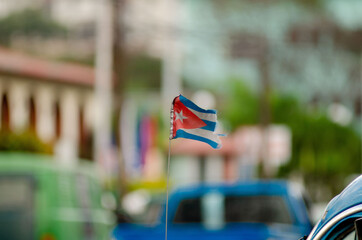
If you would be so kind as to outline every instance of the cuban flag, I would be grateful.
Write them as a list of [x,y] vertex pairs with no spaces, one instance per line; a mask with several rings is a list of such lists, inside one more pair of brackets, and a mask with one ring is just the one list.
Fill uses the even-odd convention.
[[212,109],[206,110],[199,107],[191,101],[183,96],[180,95],[173,100],[171,111],[171,124],[170,139],[183,138],[195,140],[204,142],[208,144],[215,149],[221,148],[221,142],[219,138],[219,134],[215,134],[215,130],[217,122],[217,111]]

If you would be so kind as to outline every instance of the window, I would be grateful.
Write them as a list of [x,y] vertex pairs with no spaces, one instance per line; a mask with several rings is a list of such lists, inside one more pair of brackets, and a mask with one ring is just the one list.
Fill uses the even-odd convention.
[[0,202],[0,210],[10,209],[27,208],[31,208],[29,198],[31,199],[32,191],[30,184],[27,180],[19,177],[0,177],[0,191],[1,195]]
[[226,222],[253,222],[270,223],[274,223],[291,224],[292,222],[290,214],[284,201],[282,197],[276,196],[227,196],[225,200],[225,218]]
[[56,139],[59,139],[61,136],[62,127],[61,122],[61,111],[59,102],[56,102],[55,107],[54,105],[55,117],[55,131]]
[[182,201],[181,202],[178,208],[174,219],[174,223],[200,223],[202,219],[201,214],[201,198],[192,198],[190,199],[186,199]]
[[258,35],[253,34],[249,33],[237,33],[230,36],[230,48],[229,50],[231,59],[250,58],[258,58],[262,57],[265,53],[267,48],[267,44],[266,39]]
[[30,130],[34,132],[36,132],[36,106],[35,101],[33,97],[31,97],[29,101],[29,122]]
[[4,130],[9,130],[10,122],[10,114],[9,107],[8,98],[6,94],[4,94],[2,95],[1,104],[1,129]]
[[[211,208],[206,206],[208,201],[204,201],[204,197],[186,199],[181,202],[178,208],[174,219],[174,223],[206,223],[208,219],[202,219],[206,216],[219,216],[219,212],[224,214],[218,219],[224,223],[250,222],[267,223],[271,223],[292,224],[292,218],[285,202],[283,198],[279,196],[265,196],[259,195],[251,196],[232,195],[221,198],[215,206]],[[204,211],[219,211],[214,214],[201,212]],[[220,205],[220,207],[216,206]]]
[[338,240],[354,240],[355,238],[354,223],[355,219],[353,218],[345,220],[337,225],[330,233],[326,235],[325,239]]
[[348,240],[355,240],[356,239],[355,236],[355,232],[353,229],[350,233],[344,236],[342,236],[344,237],[339,239]]
[[1,194],[0,203],[0,239],[33,239],[33,234],[34,226],[33,228],[34,215],[33,210],[34,206],[34,190],[35,190],[32,178],[23,176],[0,176],[0,196]]

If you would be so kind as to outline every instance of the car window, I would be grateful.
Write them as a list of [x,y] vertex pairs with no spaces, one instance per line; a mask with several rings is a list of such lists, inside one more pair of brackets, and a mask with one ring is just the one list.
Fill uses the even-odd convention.
[[338,224],[331,232],[326,235],[323,239],[338,240],[353,240],[355,239],[354,222],[355,219],[348,219]]
[[0,239],[25,239],[23,240],[33,239],[34,208],[34,202],[35,190],[33,178],[26,176],[18,176],[0,176]]
[[[292,218],[285,201],[281,196],[263,196],[259,195],[255,196],[250,196],[230,195],[217,200],[212,208],[203,206],[209,201],[202,201],[202,198],[191,198],[182,200],[176,212],[173,222],[176,223],[199,223],[203,222],[203,216],[217,216],[224,219],[219,219],[218,225],[225,223],[248,222],[273,223],[292,224]],[[213,211],[217,211],[219,212],[214,214],[210,213],[206,214],[202,212],[203,210]],[[223,213],[220,217],[218,213]]]
[[353,228],[349,228],[351,229],[346,229],[346,230],[334,235],[327,239],[340,240],[355,240],[355,232]]
[[291,224],[292,222],[291,216],[286,204],[283,198],[279,196],[227,196],[225,200],[225,218],[226,222],[253,222],[270,223],[274,223]]
[[186,199],[182,200],[178,207],[174,220],[174,223],[200,223],[202,219],[201,214],[201,198],[189,198],[191,199]]
[[346,235],[339,239],[348,240],[355,240],[355,232],[353,229],[353,231]]
[[1,194],[0,203],[0,210],[13,209],[28,209],[32,207],[30,200],[33,192],[32,184],[26,178],[14,177],[2,177],[0,180],[0,190]]

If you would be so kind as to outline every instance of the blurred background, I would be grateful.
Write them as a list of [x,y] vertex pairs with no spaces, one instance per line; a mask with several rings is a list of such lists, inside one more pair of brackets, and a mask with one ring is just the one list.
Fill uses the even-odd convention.
[[210,183],[233,182],[264,178],[281,178],[295,181],[304,185],[314,203],[325,203],[344,188],[362,169],[361,145],[362,67],[362,2],[358,0],[258,0],[67,0],[0,0],[0,151],[40,153],[53,156],[52,161],[66,168],[74,168],[84,161],[95,167],[102,188],[110,193],[118,203],[118,209],[137,218],[145,211],[148,204],[166,189],[169,113],[172,99],[181,93],[203,108],[218,109],[219,133],[225,133],[222,150],[213,150],[203,143],[180,139],[171,142],[170,188],[206,182]]

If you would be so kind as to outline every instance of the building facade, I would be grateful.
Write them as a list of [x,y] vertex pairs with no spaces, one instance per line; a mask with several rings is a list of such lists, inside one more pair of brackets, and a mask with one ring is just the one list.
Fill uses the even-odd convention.
[[92,155],[90,142],[92,138],[95,114],[94,111],[94,98],[93,94],[94,72],[93,68],[75,64],[67,64],[58,62],[54,62],[32,57],[1,48],[0,53],[0,107],[1,131],[8,131],[16,133],[21,133],[25,131],[33,131],[44,142],[53,144],[54,150],[61,156],[75,158],[80,156],[90,158]]

